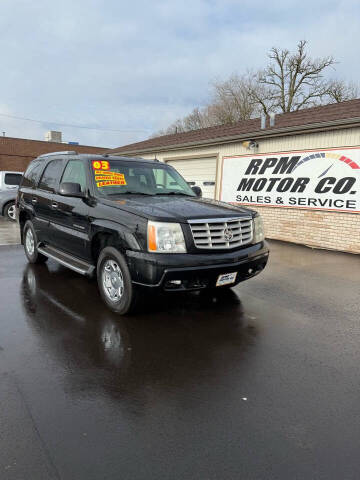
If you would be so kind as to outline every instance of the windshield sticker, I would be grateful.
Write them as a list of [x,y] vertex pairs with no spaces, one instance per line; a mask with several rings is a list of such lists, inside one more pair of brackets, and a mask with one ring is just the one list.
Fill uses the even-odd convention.
[[95,170],[95,179],[97,187],[111,186],[118,185],[126,185],[124,174],[117,172],[110,171],[106,170]]
[[96,180],[115,179],[124,179],[124,174],[122,174],[114,172],[107,173],[105,172],[98,172],[95,174],[95,178]]
[[116,172],[108,172],[96,171],[95,174],[96,174],[95,178],[97,187],[111,186],[116,185],[126,185],[124,174],[123,174]]
[[110,168],[109,162],[107,161],[99,160],[96,160],[92,161],[92,166],[94,170],[98,170],[100,169],[105,170],[109,170]]
[[97,187],[111,186],[118,185],[126,185],[126,182],[124,178],[124,180],[120,180],[116,179],[117,180],[109,180],[98,182],[96,183]]
[[124,174],[117,172],[112,171],[108,171],[96,170],[95,173],[95,175],[101,175],[110,176],[114,176],[118,175],[123,176]]

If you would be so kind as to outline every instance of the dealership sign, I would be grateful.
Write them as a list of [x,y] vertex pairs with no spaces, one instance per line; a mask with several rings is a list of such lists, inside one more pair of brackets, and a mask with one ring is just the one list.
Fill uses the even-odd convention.
[[360,148],[351,148],[347,149],[336,149],[269,154],[263,155],[250,155],[231,157],[224,157],[222,166],[221,201],[237,204],[291,207],[343,211],[354,213],[360,213]]

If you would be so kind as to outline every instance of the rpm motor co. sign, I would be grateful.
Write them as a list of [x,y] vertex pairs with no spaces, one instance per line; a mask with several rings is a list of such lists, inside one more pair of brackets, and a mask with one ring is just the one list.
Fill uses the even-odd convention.
[[224,157],[222,166],[221,199],[226,202],[237,204],[292,207],[341,211],[353,213],[360,213],[360,147],[349,149],[334,149],[233,157]]

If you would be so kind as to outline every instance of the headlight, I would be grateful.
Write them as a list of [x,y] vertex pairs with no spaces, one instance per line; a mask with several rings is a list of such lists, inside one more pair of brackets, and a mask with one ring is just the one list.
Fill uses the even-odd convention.
[[264,240],[265,236],[264,235],[264,230],[262,218],[260,216],[256,216],[253,220],[253,243],[258,243]]
[[148,252],[169,253],[186,253],[186,247],[182,229],[180,223],[169,223],[148,221]]

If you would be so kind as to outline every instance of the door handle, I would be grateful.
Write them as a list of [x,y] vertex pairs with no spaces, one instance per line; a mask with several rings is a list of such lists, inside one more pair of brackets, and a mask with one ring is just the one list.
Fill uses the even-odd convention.
[[35,197],[33,197],[31,201],[34,205],[35,204],[37,203],[37,198]]
[[54,209],[58,208],[58,203],[56,202],[52,202],[52,208],[54,208]]

